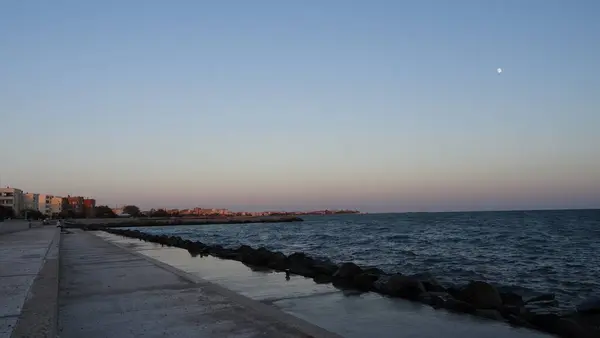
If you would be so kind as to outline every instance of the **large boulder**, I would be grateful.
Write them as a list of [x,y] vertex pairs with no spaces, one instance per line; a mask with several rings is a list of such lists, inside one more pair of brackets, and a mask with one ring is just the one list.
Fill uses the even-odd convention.
[[460,291],[459,299],[474,305],[477,309],[499,309],[502,307],[503,303],[501,296],[497,289],[493,286],[483,281],[472,281]]
[[359,274],[362,273],[362,269],[360,267],[353,263],[349,262],[350,263],[344,263],[340,265],[338,269],[333,275],[334,279],[339,279],[350,280],[352,279]]
[[501,321],[505,320],[501,314],[498,310],[488,309],[477,309],[474,313],[476,316],[493,320]]
[[328,260],[315,260],[313,265],[312,268],[317,274],[322,275],[333,276],[334,273],[339,269],[338,265],[335,264]]
[[269,267],[276,270],[280,270],[282,271],[287,269],[288,267],[288,258],[283,253],[279,252],[274,252],[270,257],[268,264],[268,268]]
[[314,282],[318,284],[327,284],[332,282],[332,280],[333,280],[331,275],[318,274],[313,277]]
[[577,306],[577,312],[581,314],[587,314],[600,313],[600,297],[592,297],[582,302],[578,305]]
[[446,290],[436,278],[431,274],[427,272],[423,273],[421,273],[410,276],[415,279],[419,280],[424,287],[427,292],[445,292]]
[[502,302],[504,306],[519,306],[519,307],[524,305],[524,302],[522,296],[516,293],[512,292],[501,292],[500,295]]
[[385,294],[396,297],[399,297],[412,300],[418,300],[421,294],[425,293],[426,291],[423,285],[419,280],[409,276],[404,276],[400,274],[394,274],[382,280],[383,284],[379,283],[375,284],[375,288]]
[[263,267],[263,266],[267,266],[269,262],[272,255],[272,252],[267,249],[261,246],[260,248],[251,252],[247,252],[242,255],[242,262],[251,265]]
[[576,321],[570,318],[563,318],[555,313],[540,313],[534,314],[530,317],[530,322],[538,328],[549,333],[557,335],[566,338],[590,338],[594,337],[594,333],[593,329],[589,329],[582,326]]
[[295,274],[307,277],[314,277],[318,274],[313,270],[314,261],[315,260],[303,253],[292,253],[288,258],[289,267],[289,271]]
[[472,304],[459,300],[452,298],[450,298],[443,303],[443,307],[448,310],[455,312],[466,313],[472,314],[473,313],[477,310]]
[[353,277],[353,285],[358,289],[362,291],[368,291],[373,289],[373,284],[377,281],[380,276],[381,275],[376,274],[368,273],[363,272]]
[[526,304],[531,303],[543,302],[554,301],[555,299],[555,295],[550,293],[546,294],[542,294],[531,297],[524,300],[524,301]]

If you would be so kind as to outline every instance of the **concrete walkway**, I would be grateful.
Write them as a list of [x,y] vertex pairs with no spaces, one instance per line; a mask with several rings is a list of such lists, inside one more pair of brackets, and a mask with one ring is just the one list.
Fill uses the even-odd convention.
[[58,285],[58,255],[59,229],[52,227],[46,227],[0,235],[0,338],[17,337],[54,337],[56,332],[56,316]]
[[340,337],[325,330],[282,312],[273,307],[250,299],[159,262],[117,246],[83,231],[74,230],[72,234],[63,235],[61,243],[61,268],[59,314],[59,334],[61,338],[82,337],[90,338],[105,337],[263,337]]

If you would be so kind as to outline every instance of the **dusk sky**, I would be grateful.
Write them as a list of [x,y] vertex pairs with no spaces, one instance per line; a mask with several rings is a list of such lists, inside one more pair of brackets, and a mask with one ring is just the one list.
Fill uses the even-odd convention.
[[0,183],[32,192],[92,196],[101,204],[133,203],[143,207],[224,207],[236,210],[342,208],[357,208],[364,211],[429,211],[600,207],[600,1],[541,0],[403,1],[394,0],[220,1],[53,1],[16,0],[0,2]]

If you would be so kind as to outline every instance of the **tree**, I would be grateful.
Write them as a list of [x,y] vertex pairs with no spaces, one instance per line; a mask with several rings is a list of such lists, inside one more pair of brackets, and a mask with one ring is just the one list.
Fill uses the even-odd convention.
[[116,215],[112,210],[112,209],[107,206],[96,206],[94,212],[95,217],[100,218],[112,218],[116,217]]
[[62,210],[57,216],[60,218],[75,218],[75,212],[72,210],[68,209],[66,210]]
[[27,217],[28,219],[37,220],[42,219],[45,217],[43,213],[37,210],[30,209],[26,209],[21,212],[21,216],[23,217]]
[[134,205],[128,205],[123,208],[123,213],[129,214],[130,215],[134,217],[138,217],[140,214],[140,208]]
[[162,209],[159,209],[155,211],[151,214],[151,217],[168,217],[170,216],[168,212],[166,210]]
[[9,206],[0,206],[0,219],[9,218],[13,218],[15,217],[15,213],[13,208]]

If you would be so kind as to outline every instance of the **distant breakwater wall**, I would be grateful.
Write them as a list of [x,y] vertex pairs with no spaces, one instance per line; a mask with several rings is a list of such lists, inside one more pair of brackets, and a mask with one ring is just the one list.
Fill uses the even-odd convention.
[[110,233],[175,247],[186,249],[193,256],[209,255],[223,259],[237,260],[249,266],[264,267],[311,278],[317,283],[330,283],[339,288],[375,292],[392,297],[397,297],[429,305],[436,309],[444,309],[509,323],[515,326],[525,327],[565,337],[589,338],[600,337],[600,300],[592,299],[580,305],[575,312],[565,313],[555,308],[558,304],[553,294],[544,294],[527,299],[516,293],[510,292],[502,292],[488,283],[481,281],[472,281],[466,285],[446,287],[442,285],[431,275],[427,273],[408,276],[397,273],[389,274],[377,268],[363,268],[351,262],[336,264],[328,260],[315,259],[301,252],[294,253],[288,256],[280,252],[273,252],[263,247],[256,249],[246,245],[242,245],[235,249],[227,249],[220,245],[207,245],[198,241],[185,240],[178,236],[154,235],[137,230],[108,228],[103,230]]
[[141,219],[135,219],[115,221],[109,221],[94,223],[67,222],[66,227],[81,228],[87,230],[101,230],[108,227],[112,228],[149,227],[155,227],[177,225],[202,225],[225,224],[269,223],[276,223],[299,222],[303,222],[302,218],[294,216],[269,216],[265,217],[242,217],[220,218],[196,219],[159,219],[155,220]]

